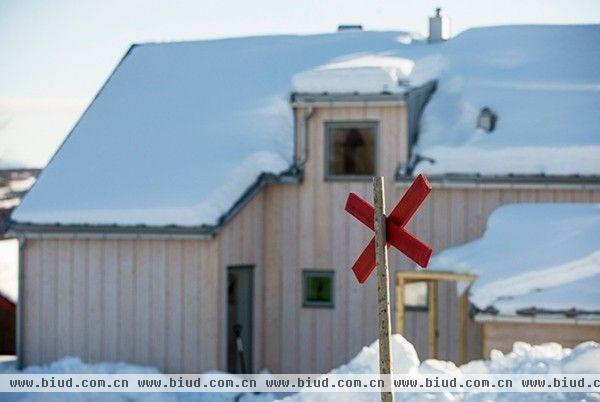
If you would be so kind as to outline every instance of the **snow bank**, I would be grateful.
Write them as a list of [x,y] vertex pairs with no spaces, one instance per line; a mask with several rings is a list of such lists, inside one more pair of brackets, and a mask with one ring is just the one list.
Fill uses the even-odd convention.
[[[584,342],[573,349],[565,348],[555,342],[533,346],[523,342],[515,342],[512,352],[505,354],[496,350],[492,351],[490,360],[473,361],[457,368],[454,363],[430,359],[420,363],[413,346],[397,333],[392,340],[394,366],[402,368],[395,373],[436,374],[517,374],[521,373],[536,374],[591,374],[600,373],[600,344],[593,342]],[[533,394],[519,393],[474,393],[454,394],[444,392],[433,394],[418,394],[396,393],[395,397],[397,401],[420,401],[424,400],[447,401],[471,401],[475,402],[494,401],[530,401]],[[343,394],[326,393],[322,394],[301,392],[281,400],[287,402],[347,401],[374,402],[379,401],[381,397],[377,393]],[[378,373],[378,354],[376,350],[377,341],[365,348],[348,364],[335,369],[330,373]],[[579,401],[589,396],[593,400],[600,398],[599,394],[555,393],[535,394],[536,399],[541,398],[545,401]],[[353,367],[353,361],[361,363]],[[364,371],[366,366],[370,371]]]
[[[585,342],[572,349],[553,343],[534,346],[521,342],[515,342],[512,352],[505,354],[498,351],[492,351],[490,360],[474,361],[459,367],[450,362],[429,359],[421,363],[413,346],[400,335],[395,334],[392,338],[394,372],[400,374],[498,374],[521,373],[548,374],[600,374],[600,344],[593,342]],[[97,394],[90,393],[80,394],[33,394],[2,394],[3,400],[12,401],[175,401],[224,402],[228,401],[257,402],[269,402],[276,398],[272,394],[230,394],[224,393],[132,394],[107,393]],[[83,364],[78,358],[65,358],[47,366],[32,366],[21,372],[33,374],[100,373],[106,374],[159,373],[155,368],[116,363]],[[493,400],[529,401],[533,394],[473,394],[451,394],[447,392],[431,394],[418,394],[396,393],[396,401],[418,401],[425,400],[448,401],[468,401],[481,402]],[[378,341],[362,349],[350,362],[331,371],[334,374],[369,374],[378,372]],[[287,402],[360,401],[379,401],[379,393],[348,394],[344,393],[300,393],[282,399]],[[535,395],[547,401],[578,401],[587,397],[597,401],[599,394],[549,393]],[[13,368],[0,366],[0,374],[19,372]]]
[[429,268],[434,270],[463,272],[477,274],[479,279],[471,286],[470,301],[482,309],[493,305],[501,314],[514,315],[520,309],[533,307],[557,310],[565,310],[573,308],[580,310],[600,310],[600,224],[600,204],[515,204],[500,207],[489,217],[486,230],[482,238],[461,246],[446,250],[431,259]]
[[[379,373],[379,343],[376,341],[370,345],[363,348],[350,362],[335,369],[330,373],[337,374],[358,374]],[[393,367],[394,372],[400,374],[415,374],[419,365],[419,360],[414,346],[399,334],[392,335]]]
[[[161,402],[261,402],[272,401],[275,397],[271,394],[257,394],[209,393],[85,393],[15,393],[13,394],[0,394],[1,401],[19,401],[28,402],[32,401],[49,402],[78,401],[89,401],[134,402],[138,401]],[[46,366],[30,366],[20,372],[13,367],[0,366],[0,374],[14,373],[37,374],[159,374],[158,368],[121,363],[109,363],[85,364],[79,358],[67,357]]]
[[328,64],[294,75],[292,79],[292,84],[294,92],[313,93],[366,93],[399,92],[404,91],[404,87],[400,86],[401,82],[406,82],[412,70],[414,64],[412,60],[401,58],[370,55]]

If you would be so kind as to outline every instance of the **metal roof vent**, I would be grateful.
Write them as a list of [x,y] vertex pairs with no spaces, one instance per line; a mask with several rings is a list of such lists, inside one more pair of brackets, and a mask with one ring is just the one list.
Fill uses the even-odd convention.
[[363,29],[362,25],[358,24],[341,24],[343,25],[338,25],[337,31],[339,32],[356,31],[362,31]]
[[491,108],[487,107],[482,108],[479,114],[477,121],[477,128],[483,130],[487,132],[491,132],[495,129],[497,120],[497,114],[490,109]]

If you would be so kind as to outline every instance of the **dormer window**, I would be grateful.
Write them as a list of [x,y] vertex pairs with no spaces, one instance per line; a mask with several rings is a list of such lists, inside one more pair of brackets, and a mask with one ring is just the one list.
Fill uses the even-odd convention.
[[488,107],[482,108],[478,117],[477,124],[477,128],[481,129],[487,132],[492,132],[495,128],[497,119],[497,115]]
[[376,141],[378,124],[375,122],[328,122],[325,127],[326,141],[326,158],[325,162],[326,172],[326,178],[333,179],[351,179],[370,178],[376,174]]

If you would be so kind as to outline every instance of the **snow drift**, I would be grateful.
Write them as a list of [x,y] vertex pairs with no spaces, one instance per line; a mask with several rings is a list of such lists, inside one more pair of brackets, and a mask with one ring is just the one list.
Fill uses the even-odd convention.
[[[600,344],[593,342],[583,343],[572,349],[553,343],[534,346],[520,342],[515,343],[512,352],[505,354],[493,350],[490,360],[473,361],[459,367],[450,362],[435,360],[427,360],[420,362],[414,347],[400,335],[396,334],[392,338],[394,371],[398,374],[502,374],[517,373],[540,374],[600,374]],[[100,400],[123,401],[218,401],[266,402],[274,399],[273,394],[247,394],[243,395],[198,393],[194,394],[90,394],[71,394],[15,394],[3,395],[3,400],[12,401],[66,401],[93,401]],[[109,374],[146,373],[159,373],[155,368],[130,365],[122,363],[104,363],[87,365],[75,358],[66,358],[47,366],[36,366],[25,369],[23,373],[37,374],[42,373],[105,373]],[[396,393],[396,401],[418,401],[425,400],[448,401],[529,401],[533,394],[499,393],[455,393],[441,392],[433,394],[418,394]],[[374,341],[370,346],[366,346],[348,363],[335,369],[330,373],[339,374],[366,374],[378,372],[378,341]],[[379,401],[379,393],[344,394],[338,393],[300,393],[282,399],[286,402],[361,401]],[[599,400],[599,394],[558,393],[546,394],[534,394],[536,398],[546,401],[566,401]],[[0,365],[0,374],[18,371]]]
[[414,64],[412,60],[395,57],[369,56],[365,56],[320,66],[315,69],[296,74],[292,79],[292,84],[294,92],[317,93],[370,93],[393,92],[402,92],[405,88],[399,84],[407,82]]
[[600,204],[567,204],[513,204],[500,207],[489,217],[486,230],[482,238],[444,251],[433,258],[430,263],[430,269],[435,270],[471,273],[479,276],[470,289],[470,301],[482,309],[493,305],[502,315],[515,315],[519,309],[540,308],[555,310],[570,310],[600,311],[600,213]]
[[[409,374],[413,373],[426,374],[505,374],[514,373],[557,374],[566,373],[589,374],[600,373],[600,365],[596,359],[600,359],[600,344],[593,342],[582,343],[573,349],[565,348],[555,342],[534,346],[521,342],[515,342],[512,352],[505,354],[494,349],[490,360],[473,361],[460,367],[451,362],[430,359],[420,362],[412,345],[396,333],[392,338],[393,364],[397,374]],[[397,401],[421,401],[425,400],[444,401],[472,401],[476,402],[493,401],[530,401],[533,394],[505,393],[457,393],[442,392],[433,394],[417,393],[419,394],[396,393],[395,397]],[[378,340],[368,347],[364,347],[362,351],[346,365],[335,369],[330,373],[378,373]],[[358,401],[362,402],[379,401],[381,397],[376,393],[347,394],[325,393],[321,394],[300,392],[281,401],[288,402]],[[545,394],[534,394],[536,399],[547,401],[580,401],[585,399],[596,400],[600,395],[596,394],[558,393],[549,393]]]
[[[600,124],[600,115],[594,111],[600,102],[600,69],[596,68],[600,63],[600,25],[583,26],[507,26],[470,29],[443,44],[430,46],[430,53],[416,60],[411,79],[415,86],[435,77],[438,81],[438,88],[423,114],[421,135],[414,152],[433,159],[436,163],[420,162],[415,172],[499,175],[511,174],[582,175],[600,175],[600,139],[597,128]],[[489,133],[477,128],[477,116],[485,106],[496,112],[498,118],[495,130]]]

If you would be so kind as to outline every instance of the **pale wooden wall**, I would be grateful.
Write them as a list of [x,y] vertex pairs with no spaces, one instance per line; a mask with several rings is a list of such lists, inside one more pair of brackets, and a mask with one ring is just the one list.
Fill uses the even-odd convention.
[[[255,371],[264,366],[263,349],[265,342],[263,330],[271,318],[264,315],[263,303],[265,303],[263,288],[264,275],[263,248],[266,233],[265,224],[267,218],[264,203],[264,192],[261,192],[250,201],[223,229],[218,236],[220,244],[219,259],[219,278],[218,287],[220,291],[217,299],[219,307],[219,337],[218,342],[219,368],[226,369],[227,325],[227,267],[239,265],[253,265],[253,299],[254,303],[253,310],[253,362]],[[207,342],[214,342],[210,338]]]
[[[349,268],[373,234],[343,210],[346,198],[352,190],[370,201],[372,197],[371,181],[324,181],[324,125],[325,121],[380,120],[378,148],[379,173],[385,176],[388,210],[402,196],[406,186],[395,185],[393,179],[396,166],[407,159],[406,107],[385,106],[340,108],[318,108],[309,125],[309,156],[302,184],[268,185],[225,226],[214,240],[82,240],[28,239],[25,252],[23,360],[25,364],[48,362],[65,355],[78,355],[89,361],[122,360],[154,365],[167,372],[198,372],[206,368],[226,368],[226,268],[231,265],[254,264],[254,368],[267,367],[275,372],[324,372],[349,360],[365,345],[376,339],[376,286],[374,278],[359,286]],[[409,229],[431,245],[435,252],[475,239],[483,233],[488,215],[500,205],[517,202],[600,202],[600,190],[483,188],[436,188],[410,223]],[[335,309],[302,308],[302,269],[331,269],[335,271]],[[439,287],[439,357],[457,360],[456,297],[454,289],[449,285]],[[406,335],[423,357],[427,341],[426,314],[407,314]],[[469,358],[481,357],[480,326],[469,322]],[[393,249],[390,253],[391,278],[396,271],[414,269],[413,264]],[[296,109],[298,130],[303,109]]]
[[[262,363],[275,372],[323,372],[347,361],[376,338],[376,284],[372,278],[360,286],[349,269],[357,256],[372,236],[368,229],[346,213],[343,209],[347,194],[352,190],[367,199],[372,199],[371,181],[324,181],[324,125],[325,121],[380,120],[379,152],[385,156],[379,158],[379,172],[386,177],[388,210],[405,192],[405,186],[393,185],[393,175],[398,162],[406,160],[405,109],[396,107],[365,107],[360,108],[317,108],[309,124],[309,152],[304,181],[299,185],[273,185],[263,191],[262,231],[263,235],[263,281],[264,301]],[[600,202],[600,190],[487,188],[467,188],[436,188],[409,225],[410,229],[433,247],[435,252],[481,237],[489,214],[503,204],[518,202]],[[451,360],[458,360],[457,299],[453,284],[441,284],[439,288],[439,357]],[[316,269],[335,270],[335,309],[302,308],[302,269]],[[421,356],[426,356],[427,338],[426,313],[408,313],[406,335],[415,345]],[[481,358],[481,327],[471,320],[468,335],[468,358]],[[414,265],[393,249],[390,253],[391,271],[414,269]],[[296,115],[299,129],[303,110],[297,108]]]
[[217,366],[217,350],[213,343],[218,334],[217,273],[218,246],[215,240],[35,239],[27,239],[23,269],[23,353],[22,358],[25,365],[47,363],[68,355],[79,356],[86,362],[109,361],[124,361],[154,366],[168,372],[197,372]]
[[484,329],[483,348],[484,357],[489,358],[491,349],[496,349],[506,353],[512,351],[514,342],[519,341],[523,341],[532,344],[540,344],[550,342],[555,342],[559,343],[565,347],[573,347],[583,342],[592,340],[597,342],[600,341],[600,325],[584,325],[549,323],[527,323],[505,322],[486,322],[482,324]]
[[[309,157],[304,181],[301,185],[287,184],[266,187],[219,233],[220,249],[220,288],[224,289],[226,278],[226,268],[231,265],[250,264],[255,266],[254,285],[254,367],[266,367],[279,372],[322,372],[342,363],[375,338],[375,299],[363,298],[364,290],[348,272],[348,267],[370,234],[358,224],[351,224],[342,206],[349,191],[363,193],[370,190],[370,181],[356,182],[324,182],[323,130],[325,121],[356,120],[380,120],[378,147],[386,155],[380,158],[380,170],[391,180],[397,162],[406,159],[405,108],[389,107],[374,108],[359,107],[339,109],[319,108],[310,122]],[[334,269],[336,273],[335,309],[320,309],[302,308],[302,270],[311,268]],[[225,337],[225,313],[226,293],[220,295],[221,317],[221,334]],[[224,367],[226,346],[223,341],[219,346],[220,365]],[[366,286],[374,289],[374,283]]]
[[[409,225],[411,230],[433,247],[435,253],[456,245],[463,244],[482,235],[489,215],[501,205],[513,203],[540,202],[558,203],[563,202],[600,202],[600,190],[527,188],[471,188],[467,189],[451,188],[438,188],[434,186],[434,190],[417,213]],[[440,335],[438,345],[439,358],[457,361],[458,357],[457,341],[458,337],[456,323],[458,302],[454,286],[445,284],[438,288],[439,314],[438,324]],[[469,325],[468,340],[468,359],[481,357],[481,329],[479,325],[471,321]],[[390,252],[390,265],[403,269],[413,267],[408,260],[395,252]],[[425,337],[412,337],[409,324],[406,337],[417,345],[417,350],[424,348]],[[394,197],[398,199],[405,189],[399,186]],[[428,327],[427,324],[417,321],[413,325]],[[427,319],[423,313],[420,319]]]

